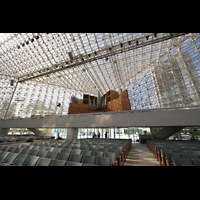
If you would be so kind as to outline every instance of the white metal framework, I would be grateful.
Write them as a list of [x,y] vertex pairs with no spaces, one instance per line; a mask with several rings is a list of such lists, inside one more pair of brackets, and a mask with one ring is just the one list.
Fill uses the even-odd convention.
[[[131,109],[148,109],[162,107],[175,107],[195,105],[200,105],[200,96],[199,92],[200,88],[200,33],[88,33],[0,33],[0,118],[25,117],[29,117],[33,115],[63,115],[67,114],[71,95],[81,98],[83,93],[97,95],[99,90],[101,95],[110,90],[128,89],[131,105]],[[56,106],[60,103],[61,106]]]

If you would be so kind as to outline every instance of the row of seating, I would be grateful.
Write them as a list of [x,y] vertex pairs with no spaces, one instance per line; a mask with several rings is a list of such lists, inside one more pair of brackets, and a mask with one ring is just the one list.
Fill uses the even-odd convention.
[[17,153],[5,152],[0,152],[0,166],[11,166],[9,165],[16,166],[84,166],[88,165],[95,166],[111,166],[111,159],[107,157],[90,156],[76,155],[77,154],[62,153],[48,152],[46,157],[35,156],[31,155]]
[[[120,159],[116,159],[121,156],[120,155],[121,146],[117,147],[114,144],[118,144],[122,142],[117,142],[111,141],[113,142],[113,146],[107,146],[108,148],[95,148],[94,142],[88,142],[88,146],[86,141],[82,142],[78,141],[64,141],[60,142],[56,141],[48,141],[37,143],[30,143],[29,145],[21,144],[16,145],[15,147],[11,147],[7,145],[0,145],[0,162],[4,165],[14,165],[37,166],[42,165],[49,166],[59,164],[61,162],[56,162],[57,160],[60,161],[60,160],[65,162],[64,166],[72,165],[76,165],[78,162],[77,166],[93,165],[108,166],[112,166],[110,165],[117,166],[118,162],[121,167]],[[100,146],[99,144],[95,146]],[[49,158],[51,160],[51,164],[50,162]],[[106,147],[106,145],[102,146]]]
[[188,166],[186,165],[193,166],[200,166],[200,145],[199,141],[192,141],[176,140],[172,141],[168,140],[147,140],[147,145],[150,150],[160,163],[163,166]]
[[[10,147],[4,146],[0,152],[6,152],[13,153],[24,154],[32,156],[36,156],[49,158],[56,159],[61,159],[63,156],[63,159],[67,161],[68,158],[72,159],[77,162],[81,162],[82,158],[82,156],[90,156],[92,161],[91,162],[95,161],[94,160],[94,157],[106,157],[110,158],[111,164],[109,165],[117,165],[117,161],[115,161],[116,155],[115,153],[111,152],[93,151],[85,150],[71,149],[63,148],[65,149],[49,147],[47,148],[52,148],[48,151],[42,150],[38,150],[26,148],[22,148]],[[33,146],[36,147],[40,147],[38,146]],[[54,150],[54,151],[51,150],[55,149]]]
[[36,143],[32,144],[37,146],[37,145],[49,147],[69,148],[76,149],[88,150],[107,151],[107,153],[109,149],[114,149],[110,152],[114,152],[118,155],[116,161],[117,159],[118,163],[119,166],[124,165],[124,161],[125,161],[129,151],[130,151],[132,145],[131,140],[124,139],[118,140],[120,139],[93,139],[87,138],[89,139],[83,139],[71,140],[51,141],[47,141],[37,144],[39,143]]
[[[0,135],[0,142],[12,142],[23,141],[27,139],[29,136],[30,138],[30,135]],[[53,139],[56,137],[52,136],[38,136],[34,135],[33,137],[31,134],[31,137],[35,139],[36,140],[40,140]]]

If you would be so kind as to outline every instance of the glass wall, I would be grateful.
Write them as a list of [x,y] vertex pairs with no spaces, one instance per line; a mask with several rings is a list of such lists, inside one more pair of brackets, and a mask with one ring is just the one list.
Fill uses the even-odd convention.
[[120,128],[116,128],[110,127],[112,128],[79,128],[78,131],[78,139],[89,138],[97,138],[99,137],[98,134],[100,134],[100,139],[101,138],[105,138],[124,139],[132,139],[132,142],[137,142],[138,139],[139,141],[139,134],[144,134],[149,135],[151,134],[150,129],[149,127],[132,127]]
[[60,135],[58,136],[64,139],[68,138],[67,137],[67,128],[57,128],[59,129],[55,128],[57,129],[52,129],[52,131],[54,134],[55,138],[59,137],[57,136]]
[[200,141],[200,127],[186,127],[177,133],[169,137],[168,140],[191,140]]
[[[77,138],[79,139],[90,138],[94,138],[92,137],[98,138],[98,133],[100,133],[100,138],[104,138],[123,139],[132,139],[132,142],[136,142],[137,139],[139,139],[139,134],[151,134],[150,129],[149,127],[132,127],[120,128],[116,128],[110,127],[112,128],[79,128]],[[59,134],[59,136],[64,139],[67,139],[67,128],[57,128],[53,129],[47,128],[49,129],[39,129],[48,135],[50,135],[53,133],[56,139],[57,138]],[[11,128],[8,134],[34,134],[26,128]],[[200,133],[200,129],[197,129],[196,134],[195,132],[195,137],[198,137],[197,134]],[[188,133],[186,136],[190,134],[191,130],[187,128],[186,130]],[[172,139],[172,138],[173,137],[169,138]]]

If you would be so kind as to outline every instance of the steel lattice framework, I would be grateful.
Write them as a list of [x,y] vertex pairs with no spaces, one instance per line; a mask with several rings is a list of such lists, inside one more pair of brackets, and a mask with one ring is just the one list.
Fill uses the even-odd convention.
[[[5,33],[0,35],[0,118],[25,117],[29,117],[32,115],[63,115],[67,114],[71,95],[74,95],[81,99],[84,92],[96,96],[99,90],[102,95],[110,90],[128,89],[132,109],[147,109],[165,107],[174,107],[200,105],[200,34],[198,33]],[[60,102],[60,107],[56,106]]]

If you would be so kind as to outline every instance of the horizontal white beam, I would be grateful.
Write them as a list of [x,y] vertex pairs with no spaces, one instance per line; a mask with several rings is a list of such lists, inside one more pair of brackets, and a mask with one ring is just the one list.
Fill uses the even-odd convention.
[[38,118],[34,119],[34,118],[15,119],[0,120],[0,128],[69,128],[78,128],[97,127],[101,128],[112,127],[154,127],[177,126],[200,126],[200,107],[185,107],[187,108],[171,109],[159,109],[130,111],[112,112],[96,113],[80,114],[61,116],[54,116],[42,118]]

